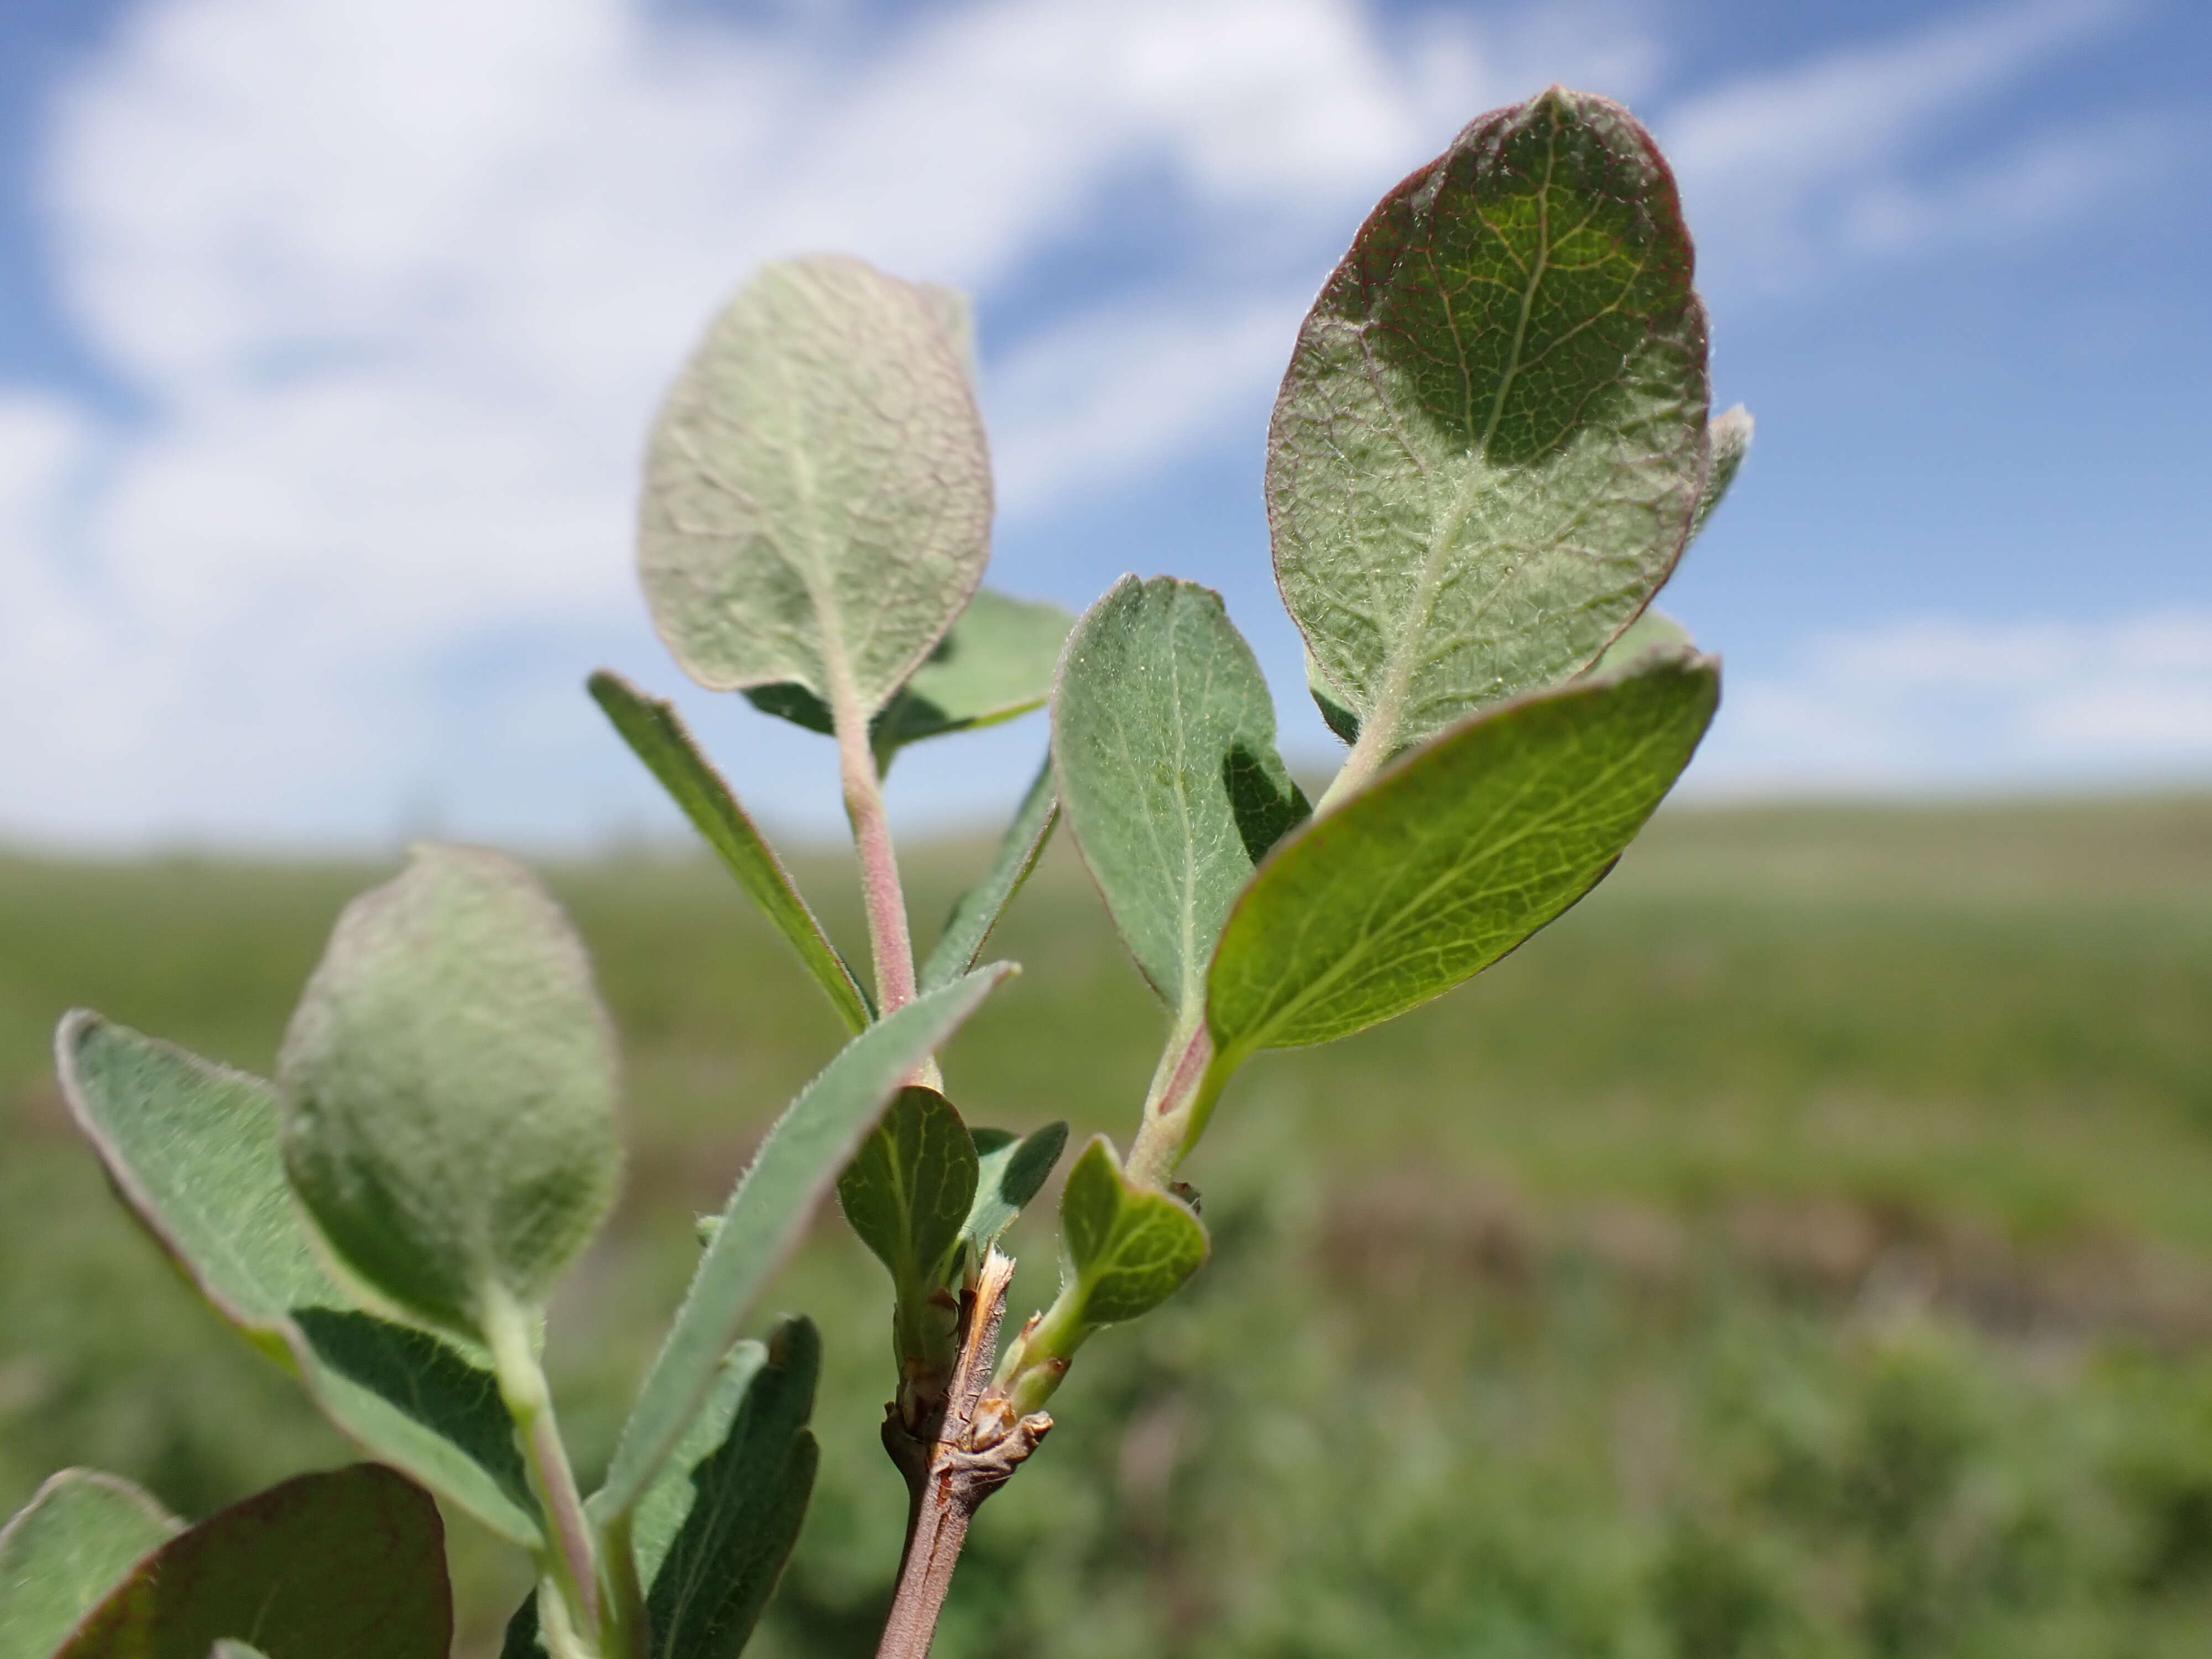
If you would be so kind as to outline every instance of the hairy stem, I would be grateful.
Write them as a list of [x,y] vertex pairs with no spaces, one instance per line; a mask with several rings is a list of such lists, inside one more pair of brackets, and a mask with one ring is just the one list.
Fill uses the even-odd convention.
[[935,1442],[925,1449],[914,1444],[903,1454],[892,1436],[904,1431],[896,1422],[886,1426],[886,1439],[909,1481],[911,1502],[908,1534],[896,1592],[878,1650],[878,1659],[926,1659],[969,1525],[982,1501],[1007,1481],[1052,1426],[1049,1417],[1037,1413],[1007,1424],[993,1413],[979,1411],[995,1354],[1014,1262],[994,1247],[988,1255],[974,1291],[963,1298],[960,1351],[943,1423]]
[[1164,1188],[1200,1130],[1227,1075],[1219,1075],[1210,1032],[1201,1014],[1190,1027],[1180,1025],[1170,1035],[1144,1109],[1141,1122],[1125,1166],[1131,1179]]
[[888,817],[867,734],[866,721],[855,700],[841,699],[835,716],[845,803],[860,859],[862,887],[868,922],[879,1016],[886,1016],[915,999],[915,973],[908,917]]
[[638,1576],[630,1512],[611,1517],[599,1534],[607,1603],[605,1618],[606,1647],[624,1659],[645,1659],[649,1649],[649,1623],[642,1588]]
[[[573,1634],[586,1653],[599,1653],[596,1639],[600,1626],[596,1557],[592,1533],[556,1419],[549,1387],[532,1338],[527,1315],[502,1291],[492,1290],[484,1296],[483,1320],[501,1397],[513,1420],[530,1482],[550,1533],[541,1565],[558,1589]],[[605,1659],[632,1659],[619,1649]]]

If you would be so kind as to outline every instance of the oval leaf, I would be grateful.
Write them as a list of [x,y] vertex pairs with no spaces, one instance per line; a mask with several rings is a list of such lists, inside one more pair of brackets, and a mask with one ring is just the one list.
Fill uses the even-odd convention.
[[53,1659],[168,1659],[206,1654],[218,1640],[248,1641],[269,1659],[447,1659],[453,1632],[441,1520],[429,1496],[392,1469],[362,1463],[337,1472],[301,1476],[257,1495],[179,1534],[147,1559],[86,1618]]
[[1556,88],[1474,122],[1442,156],[1399,185],[1368,218],[1302,327],[1271,425],[1267,493],[1279,584],[1334,699],[1356,716],[1372,759],[1385,759],[1487,704],[1557,683],[1591,662],[1663,581],[1683,549],[1702,479],[1708,389],[1705,313],[1692,288],[1692,254],[1670,173],[1646,132],[1613,102]]
[[0,1532],[0,1659],[48,1659],[83,1617],[131,1572],[136,1565],[181,1529],[182,1524],[139,1487],[116,1476],[84,1469],[68,1469],[53,1475]]
[[1146,979],[1181,1018],[1194,1017],[1203,995],[1205,967],[1234,898],[1268,848],[1310,810],[1277,755],[1273,702],[1255,659],[1212,590],[1167,577],[1144,581],[1126,575],[1081,618],[1068,641],[1054,701],[1054,757],[1066,821],[1121,935]]
[[955,1108],[934,1089],[912,1085],[902,1090],[836,1182],[839,1200],[854,1230],[890,1272],[902,1299],[924,1297],[942,1285],[976,1195],[979,1163],[974,1142]]
[[482,849],[423,845],[398,878],[356,899],[343,914],[285,1036],[279,1067],[286,1165],[295,1190],[338,1258],[378,1293],[422,1322],[477,1339],[495,1297],[538,1308],[612,1204],[620,1170],[614,1039],[580,939],[533,876],[510,858]]
[[708,1397],[718,1370],[763,1290],[807,1224],[821,1200],[904,1080],[949,1037],[1012,967],[997,963],[913,1001],[877,1024],[848,1044],[772,1127],[713,1232],[687,1294],[621,1435],[603,1491],[592,1502],[605,1516],[629,1512],[654,1480]]
[[1079,1307],[1073,1317],[1084,1331],[1139,1317],[1167,1301],[1206,1261],[1210,1245],[1203,1225],[1185,1203],[1157,1188],[1139,1186],[1127,1179],[1104,1137],[1095,1137],[1072,1167],[1063,1191],[1060,1223]]
[[1718,699],[1718,663],[1680,649],[1643,659],[1626,677],[1583,681],[1490,710],[1413,753],[1280,848],[1257,875],[1231,918],[1211,971],[1208,1013],[1219,1076],[1256,1050],[1319,1042],[1355,1032],[1431,1000],[1498,959],[1577,901],[1607,872],[1689,762]]
[[1043,706],[1048,697],[1061,650],[1076,618],[1055,604],[1020,600],[986,589],[980,591],[927,659],[884,708],[871,736],[878,754],[886,757],[899,746],[943,733],[995,725]]
[[929,297],[855,259],[836,255],[775,264],[758,273],[714,322],[669,398],[651,438],[640,541],[641,576],[656,626],[684,671],[709,689],[733,690],[793,682],[833,708],[848,698],[859,719],[872,714],[909,678],[968,603],[987,562],[992,490],[983,431],[963,368]]
[[367,1450],[448,1497],[501,1536],[528,1547],[539,1540],[535,1506],[495,1382],[489,1371],[434,1336],[363,1312],[325,1272],[286,1183],[278,1146],[278,1110],[271,1085],[77,1010],[63,1020],[56,1042],[57,1070],[66,1101],[123,1200],[216,1310],[263,1351],[294,1371],[326,1417]]

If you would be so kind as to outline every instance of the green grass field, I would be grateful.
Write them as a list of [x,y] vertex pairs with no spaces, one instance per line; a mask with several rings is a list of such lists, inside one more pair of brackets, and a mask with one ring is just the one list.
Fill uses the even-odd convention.
[[[979,1522],[938,1650],[949,1656],[1926,1656],[2156,1659],[2212,1652],[2212,799],[1966,808],[1684,811],[1664,816],[1589,902],[1471,986],[1361,1039],[1256,1062],[1233,1088],[1189,1173],[1204,1189],[1216,1259],[1176,1305],[1093,1345],[1058,1400],[1054,1438]],[[53,1090],[46,1048],[58,1013],[80,1003],[224,1060],[263,1071],[337,907],[383,870],[181,860],[110,865],[0,860],[0,1514],[60,1463],[115,1468],[193,1514],[346,1449],[178,1284],[106,1195]],[[763,1126],[836,1046],[835,1022],[727,879],[702,860],[635,857],[553,872],[592,945],[627,1045],[633,1151],[625,1206],[564,1297],[551,1344],[566,1422],[585,1462],[599,1457],[692,1261],[690,1212],[718,1206]],[[948,1055],[949,1087],[971,1121],[1019,1127],[1054,1117],[1126,1137],[1160,1024],[1064,844],[1027,889],[994,948],[1026,966]],[[830,1214],[775,1297],[825,1328],[824,1474],[807,1531],[758,1649],[773,1656],[869,1654],[897,1551],[903,1492],[874,1441],[889,1368],[881,1274]],[[520,1565],[484,1538],[456,1529],[468,1653],[481,1652],[521,1588]],[[939,916],[981,850],[945,844],[912,861],[916,916]],[[834,929],[859,944],[845,870],[824,858],[802,872]],[[1049,1294],[1049,1231],[1027,1221],[1017,1312]]]

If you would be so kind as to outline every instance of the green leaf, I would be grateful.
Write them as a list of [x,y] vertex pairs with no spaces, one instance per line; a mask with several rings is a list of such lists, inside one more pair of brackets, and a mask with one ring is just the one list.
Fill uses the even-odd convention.
[[181,1529],[181,1524],[145,1492],[119,1477],[84,1469],[67,1469],[51,1477],[0,1532],[0,1659],[47,1659],[82,1619],[147,1556]]
[[1739,403],[1710,422],[1708,428],[1709,462],[1690,530],[1690,539],[1694,540],[1730,488],[1750,446],[1755,423],[1746,408]]
[[971,1132],[980,1162],[975,1202],[961,1230],[968,1261],[978,1263],[1045,1184],[1065,1147],[1069,1128],[1065,1122],[1054,1122],[1021,1138],[1003,1130],[980,1128]]
[[838,1198],[854,1231],[890,1272],[902,1299],[926,1297],[944,1284],[977,1192],[978,1159],[973,1139],[956,1109],[936,1090],[911,1085],[901,1091],[837,1180]]
[[614,1032],[594,990],[586,951],[559,908],[526,868],[496,852],[420,844],[398,878],[356,898],[343,912],[287,1030],[279,1062],[285,1164],[294,1188],[337,1257],[367,1285],[416,1319],[480,1340],[500,1303],[539,1309],[611,1206],[620,1172]]
[[1391,191],[1365,222],[1302,327],[1271,425],[1267,491],[1279,585],[1335,701],[1358,716],[1370,760],[1383,761],[1483,707],[1561,681],[1590,663],[1662,583],[1683,550],[1703,476],[1708,393],[1705,313],[1692,288],[1692,255],[1671,176],[1646,132],[1615,103],[1557,88],[1472,123],[1443,155]]
[[1310,650],[1304,655],[1309,691],[1324,720],[1334,734],[1347,744],[1357,744],[1360,731],[1360,720],[1357,714],[1337,700],[1336,695],[1323,678],[1311,653]]
[[665,1463],[712,1389],[714,1375],[762,1291],[808,1224],[817,1205],[900,1085],[949,1037],[1012,967],[994,963],[901,1008],[854,1039],[775,1122],[729,1201],[617,1444],[599,1506],[609,1516],[632,1510]]
[[648,1609],[656,1659],[735,1659],[746,1643],[795,1545],[819,1461],[815,1438],[807,1430],[819,1367],[820,1343],[811,1322],[787,1321],[771,1346],[769,1362],[752,1376],[735,1419],[713,1452],[696,1463],[686,1483],[688,1501],[649,1581]]
[[987,562],[992,497],[984,434],[965,371],[930,297],[854,258],[829,255],[768,266],[754,277],[714,323],[661,411],[650,443],[640,544],[641,577],[657,629],[688,674],[708,689],[735,690],[793,682],[833,708],[848,700],[860,720],[873,714],[909,678],[967,605]]
[[1193,1018],[1202,998],[1206,964],[1234,898],[1268,848],[1310,810],[1276,754],[1273,705],[1256,661],[1214,592],[1180,580],[1123,578],[1084,616],[1069,638],[1054,706],[1054,754],[1066,820],[1121,933],[1148,981],[1182,1020]]
[[874,1013],[860,982],[826,935],[785,868],[733,795],[726,781],[702,753],[671,703],[648,697],[619,676],[600,670],[587,681],[589,691],[617,730],[794,951],[853,1033],[871,1023]]
[[969,970],[997,922],[1036,865],[1050,835],[1058,814],[1058,800],[1051,758],[1048,757],[1008,826],[983,879],[961,896],[920,972],[919,985],[923,991],[933,990]]
[[336,1472],[301,1476],[251,1498],[173,1538],[149,1557],[86,1618],[53,1659],[193,1659],[223,1638],[248,1641],[269,1659],[447,1659],[453,1631],[441,1519],[428,1493],[380,1464],[359,1464]]
[[1257,875],[1230,920],[1211,972],[1208,1015],[1220,1078],[1257,1049],[1328,1042],[1392,1017],[1434,997],[1495,961],[1577,901],[1607,872],[1687,764],[1718,702],[1718,663],[1679,648],[1644,657],[1626,675],[1581,681],[1489,710],[1418,750],[1284,845]]
[[943,640],[884,709],[871,738],[879,754],[941,733],[995,725],[1045,705],[1062,647],[1075,618],[1057,605],[1019,600],[986,589],[979,591]]
[[274,1091],[266,1084],[77,1010],[63,1020],[56,1041],[57,1070],[67,1103],[125,1204],[219,1313],[300,1379],[326,1417],[368,1451],[444,1494],[501,1535],[527,1547],[539,1540],[536,1513],[507,1415],[490,1373],[434,1336],[363,1313],[325,1271],[283,1178]]
[[1675,653],[1694,647],[1689,632],[1670,617],[1655,608],[1647,609],[1616,638],[1583,674],[1583,678],[1615,678],[1646,656],[1656,653]]
[[[1047,701],[1062,645],[1075,619],[1057,605],[1018,600],[987,589],[981,590],[915,673],[872,720],[869,734],[879,768],[887,770],[898,748],[947,732],[996,725],[1040,707]],[[759,709],[824,735],[835,732],[830,707],[804,686],[786,683],[747,690],[745,695]]]
[[1076,1300],[1070,1316],[1085,1331],[1141,1316],[1168,1300],[1204,1262],[1210,1249],[1205,1228],[1186,1204],[1160,1189],[1133,1183],[1126,1177],[1104,1136],[1095,1137],[1071,1168],[1062,1194],[1061,1226]]
[[[807,1425],[819,1370],[820,1340],[811,1322],[799,1316],[783,1321],[769,1346],[741,1342],[721,1364],[708,1402],[638,1507],[631,1527],[639,1582],[647,1586],[654,1658],[738,1653],[794,1544],[811,1491],[817,1453]],[[534,1595],[520,1607],[507,1632],[503,1659],[543,1659]],[[599,1517],[602,1506],[596,1498],[588,1507]]]

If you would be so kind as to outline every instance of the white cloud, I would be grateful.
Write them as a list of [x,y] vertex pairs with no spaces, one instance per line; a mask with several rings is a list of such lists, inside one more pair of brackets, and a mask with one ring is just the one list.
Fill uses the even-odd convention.
[[[677,360],[733,279],[761,259],[808,247],[849,246],[895,270],[981,289],[1002,503],[1036,525],[1250,422],[1253,445],[1297,315],[1363,206],[1474,112],[1555,78],[1638,98],[1662,66],[1638,0],[1590,0],[1474,18],[1454,6],[1389,19],[1358,0],[1130,0],[1110,9],[1048,0],[973,0],[860,32],[828,10],[742,26],[631,0],[139,0],[106,52],[55,99],[40,186],[58,288],[86,347],[136,408],[108,423],[46,395],[0,393],[0,834],[106,839],[380,836],[425,792],[452,796],[459,830],[573,836],[656,811],[574,693],[575,672],[602,654],[659,666],[629,586],[628,550],[638,436]],[[1877,252],[1948,206],[1899,172],[1944,98],[2043,58],[2108,14],[2049,3],[2021,14],[1676,106],[1673,125],[1717,216],[1855,181],[1858,251]],[[1132,177],[1169,179],[1186,246],[1141,249],[1154,264],[1040,321],[1033,301],[1038,266],[1104,240],[1097,216]],[[1809,140],[1778,160],[1771,140],[1782,107],[1862,134],[1855,159]],[[777,787],[793,752],[755,726],[734,736]],[[2042,173],[1958,185],[1996,201],[2033,194]]]
[[1734,793],[1832,787],[1969,789],[2065,780],[2087,784],[2212,775],[2212,611],[2179,609],[2095,623],[2051,622],[1993,624],[1960,619],[1927,619],[1830,635],[1816,641],[1793,672],[1740,678],[1728,687],[1722,717],[1692,777],[1698,789]]
[[[1936,253],[1958,241],[2040,228],[2079,210],[2117,132],[2112,123],[2063,133],[1998,128],[1993,156],[1981,152],[1990,139],[1971,118],[2003,91],[2087,41],[2117,30],[2140,9],[2134,0],[2041,0],[1943,18],[1914,31],[1739,79],[1693,94],[1665,111],[1656,124],[1700,240],[1706,284],[1796,287],[1847,265],[1849,254]],[[2124,128],[2141,162],[2173,142],[2141,123]]]

